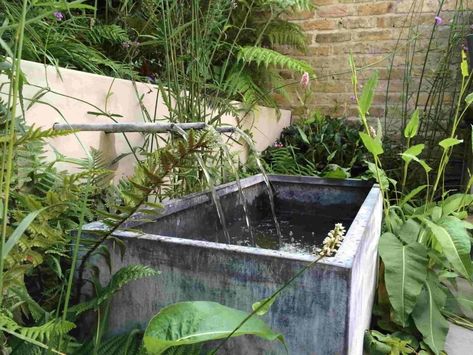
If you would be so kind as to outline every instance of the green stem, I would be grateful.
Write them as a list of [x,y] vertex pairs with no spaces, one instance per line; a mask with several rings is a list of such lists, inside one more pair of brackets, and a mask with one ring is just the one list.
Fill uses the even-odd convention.
[[[23,43],[28,0],[23,0],[23,3],[21,19],[16,35],[17,39],[17,46],[16,57],[14,60],[14,72],[12,75],[12,81],[11,88],[12,102],[10,120],[8,127],[10,135],[8,145],[6,167],[6,172],[4,176],[4,186],[3,197],[4,201],[3,205],[2,224],[2,233],[0,245],[0,255],[2,255],[5,244],[8,224],[8,208],[10,193],[10,187],[13,169],[13,155],[16,136],[15,137],[16,123],[16,111],[19,92],[19,87],[21,72],[21,63]],[[2,305],[3,299],[3,280],[4,258],[0,258],[0,306]]]

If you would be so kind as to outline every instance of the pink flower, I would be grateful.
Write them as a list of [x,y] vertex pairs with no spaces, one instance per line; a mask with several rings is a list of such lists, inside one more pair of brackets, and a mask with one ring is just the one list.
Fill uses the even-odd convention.
[[310,78],[309,73],[305,72],[302,76],[300,82],[301,87],[305,89],[309,86],[310,80]]
[[435,24],[438,25],[442,25],[443,23],[443,19],[441,17],[437,16],[435,16]]

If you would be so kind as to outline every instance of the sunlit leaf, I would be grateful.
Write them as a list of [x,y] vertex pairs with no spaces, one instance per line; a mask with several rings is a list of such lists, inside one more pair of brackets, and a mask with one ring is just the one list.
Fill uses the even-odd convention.
[[460,140],[456,138],[447,138],[438,143],[443,149],[447,149],[448,148],[459,144],[463,142],[463,140]]
[[[144,334],[144,345],[149,354],[160,354],[171,347],[198,343],[226,338],[233,332],[248,315],[247,313],[227,307],[215,302],[196,301],[194,302],[184,302],[178,303],[165,307],[155,316],[151,320]],[[284,339],[282,335],[273,331],[258,316],[252,317],[231,335],[234,337],[245,335],[254,335],[266,340],[272,341],[278,340],[284,344]]]
[[416,136],[418,131],[419,125],[419,111],[417,108],[412,115],[411,118],[406,126],[404,130],[404,136],[407,138],[412,138]]
[[412,311],[416,303],[423,286],[426,277],[427,269],[427,250],[422,244],[415,242],[404,245],[393,233],[385,233],[380,237],[379,252],[385,266],[385,280],[390,302],[396,314],[395,321],[403,326],[407,325],[408,318]]
[[359,100],[359,107],[360,113],[364,116],[367,114],[372,104],[373,99],[375,91],[377,86],[378,80],[378,73],[379,72],[375,71],[364,85],[362,93]]
[[360,136],[364,145],[370,153],[371,153],[376,156],[383,154],[383,149],[381,140],[377,137],[374,138],[367,134],[363,132],[359,132]]

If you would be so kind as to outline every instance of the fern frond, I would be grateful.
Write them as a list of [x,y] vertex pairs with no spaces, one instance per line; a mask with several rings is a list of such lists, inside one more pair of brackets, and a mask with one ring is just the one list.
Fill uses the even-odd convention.
[[314,70],[309,64],[304,61],[295,59],[288,56],[267,48],[248,46],[244,47],[241,47],[238,53],[238,60],[248,63],[253,63],[257,65],[262,65],[266,67],[273,66],[291,70],[300,73],[308,73],[314,76]]
[[269,161],[269,169],[272,173],[279,174],[294,175],[317,176],[318,174],[315,164],[309,161],[305,161],[302,165],[298,163],[293,151],[293,147],[286,147],[274,149],[270,151],[268,159]]
[[37,128],[33,125],[28,128],[29,129],[16,140],[16,145],[22,145],[31,142],[50,138],[54,138],[71,134],[78,131],[72,130],[61,130],[47,129],[45,130],[41,128]]
[[126,284],[132,281],[146,277],[150,277],[159,275],[159,272],[150,267],[141,265],[129,265],[118,270],[112,277],[108,285],[102,289],[98,295],[94,299],[74,306],[70,308],[70,311],[78,315],[88,310],[98,308],[101,304],[109,299]]
[[299,25],[297,24],[279,19],[275,19],[268,25],[265,34],[268,38],[272,46],[279,45],[286,45],[293,46],[303,51],[307,46],[306,41],[306,37],[302,31]]
[[21,326],[5,314],[0,314],[0,329],[16,337],[47,349],[48,348],[44,343],[55,337],[69,333],[71,330],[75,328],[75,324],[71,322],[58,319],[54,319],[40,326],[26,327]]
[[112,44],[121,44],[127,41],[129,41],[129,37],[125,29],[115,24],[109,25],[96,25],[89,30],[85,34],[86,40],[89,44],[94,45],[102,45],[107,43]]
[[107,355],[111,354],[116,355],[139,355],[141,352],[141,348],[143,332],[139,329],[134,329],[127,333],[114,336],[102,341],[98,348],[94,349],[94,339],[81,346],[78,350],[74,352],[74,355],[88,355],[94,352],[98,355]]

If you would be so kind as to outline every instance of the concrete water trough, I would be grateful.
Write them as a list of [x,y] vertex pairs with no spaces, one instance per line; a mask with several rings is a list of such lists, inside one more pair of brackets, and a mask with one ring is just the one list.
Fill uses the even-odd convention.
[[[347,234],[336,256],[325,259],[307,271],[283,292],[264,318],[272,328],[284,334],[290,354],[362,354],[363,332],[369,327],[376,280],[378,239],[380,234],[382,215],[382,201],[379,188],[365,182],[353,180],[328,180],[310,177],[268,176],[274,193],[276,214],[279,219],[284,237],[281,245],[276,238],[271,239],[271,212],[266,185],[262,176],[258,175],[241,180],[241,186],[253,232],[251,237],[246,227],[241,194],[236,182],[217,187],[232,244],[225,243],[220,222],[209,193],[193,194],[180,199],[166,202],[162,213],[151,221],[130,222],[131,226],[141,232],[118,231],[114,234],[124,241],[127,249],[122,259],[118,248],[111,248],[114,271],[128,264],[142,264],[151,266],[161,271],[160,277],[135,281],[124,288],[112,299],[109,323],[111,332],[119,333],[139,324],[145,327],[150,318],[166,305],[180,301],[201,300],[214,301],[249,312],[253,303],[268,296],[315,257],[310,252],[312,247],[320,244],[334,223],[342,222],[347,228]],[[225,354],[284,354],[285,350],[280,343],[269,343],[249,336],[234,339],[226,344]],[[261,226],[266,226],[270,233],[261,232]],[[93,223],[89,228],[98,228]]]

